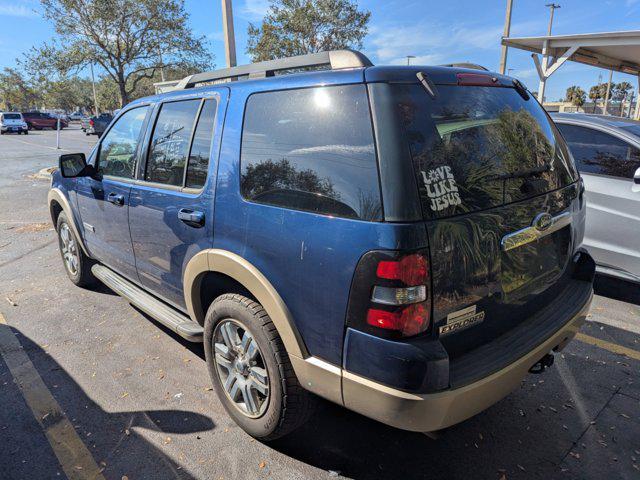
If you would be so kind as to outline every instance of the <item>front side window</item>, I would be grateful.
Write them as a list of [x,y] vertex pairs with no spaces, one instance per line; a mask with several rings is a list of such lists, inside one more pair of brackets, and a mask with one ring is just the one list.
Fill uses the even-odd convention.
[[601,131],[585,127],[565,124],[557,124],[560,130],[568,143],[580,172],[598,174],[629,179],[633,179],[635,171],[640,167],[640,150],[620,139]]
[[377,166],[368,101],[364,85],[347,85],[253,94],[247,102],[242,139],[241,162],[241,192],[245,198],[255,202],[329,215],[368,220],[380,220],[382,216]]
[[194,127],[195,119],[201,103],[200,99],[178,101],[163,104],[157,118],[151,142],[146,170],[145,179],[150,182],[176,186],[182,186],[192,132]]
[[133,108],[122,115],[108,132],[103,139],[100,146],[98,162],[98,172],[104,175],[114,176],[122,178],[133,178],[135,170],[137,149],[140,139],[142,127],[148,111],[148,106]]

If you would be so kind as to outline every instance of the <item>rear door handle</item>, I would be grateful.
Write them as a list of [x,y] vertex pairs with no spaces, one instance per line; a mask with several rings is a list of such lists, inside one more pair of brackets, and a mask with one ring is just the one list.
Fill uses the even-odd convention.
[[116,192],[110,192],[107,197],[107,201],[117,206],[123,206],[124,204],[124,196],[120,194],[114,193]]
[[184,223],[189,226],[196,228],[200,228],[204,226],[205,222],[205,217],[204,212],[196,211],[189,209],[184,208],[179,210],[178,214],[178,218]]

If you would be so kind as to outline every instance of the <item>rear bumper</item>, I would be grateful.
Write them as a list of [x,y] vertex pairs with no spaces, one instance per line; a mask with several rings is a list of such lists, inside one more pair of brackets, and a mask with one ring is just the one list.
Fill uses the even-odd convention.
[[414,394],[391,388],[344,370],[342,381],[344,405],[350,409],[389,425],[406,430],[425,432],[439,430],[455,424],[467,419],[491,406],[517,388],[532,366],[546,354],[553,350],[559,351],[575,336],[586,317],[591,303],[592,293],[578,313],[550,337],[528,353],[506,367],[484,378],[463,387],[430,394]]
[[325,362],[315,357],[303,359],[290,354],[294,369],[302,385],[310,391],[361,414],[391,426],[410,431],[427,432],[439,430],[463,421],[486,409],[516,389],[531,367],[550,351],[561,351],[576,334],[585,320],[590,307],[593,294],[591,288],[585,301],[566,322],[546,339],[504,368],[462,387],[431,393],[412,393],[390,387]]

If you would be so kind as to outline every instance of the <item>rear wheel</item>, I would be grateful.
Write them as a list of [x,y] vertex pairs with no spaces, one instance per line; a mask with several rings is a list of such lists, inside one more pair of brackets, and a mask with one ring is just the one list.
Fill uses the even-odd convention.
[[284,347],[274,325],[265,310],[256,302],[239,294],[225,294],[215,300],[210,306],[205,319],[204,345],[208,368],[216,392],[227,412],[248,434],[266,441],[281,437],[297,428],[305,422],[312,412],[315,400],[298,382]]
[[69,223],[69,221],[65,212],[61,212],[58,217],[57,224],[57,229],[59,240],[59,247],[67,275],[74,284],[81,287],[88,287],[94,285],[97,281],[90,270],[94,262],[89,257],[85,255],[75,234]]

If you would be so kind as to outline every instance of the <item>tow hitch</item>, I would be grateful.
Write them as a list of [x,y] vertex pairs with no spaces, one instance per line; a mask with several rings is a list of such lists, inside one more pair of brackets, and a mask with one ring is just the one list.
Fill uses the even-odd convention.
[[544,372],[548,368],[552,366],[554,362],[554,357],[552,353],[548,353],[529,369],[529,373],[536,374],[540,374]]

